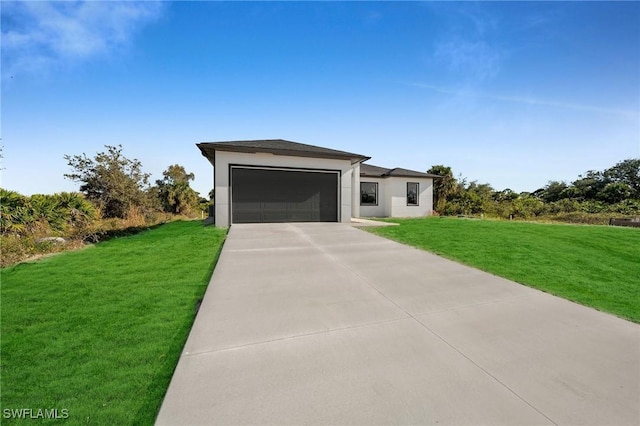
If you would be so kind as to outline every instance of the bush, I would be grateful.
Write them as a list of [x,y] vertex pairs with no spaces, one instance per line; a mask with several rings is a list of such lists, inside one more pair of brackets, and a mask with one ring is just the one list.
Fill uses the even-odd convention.
[[11,235],[0,235],[0,266],[3,267],[16,263],[29,257],[35,252],[35,246],[33,238],[20,237],[20,236],[13,234]]
[[553,202],[547,204],[549,213],[552,214],[567,213],[574,212],[579,210],[579,204],[577,201],[566,198]]
[[[36,195],[26,197],[14,191],[10,191],[0,188],[0,250],[2,257],[0,265],[4,267],[38,255],[59,252],[69,248],[81,247],[86,242],[94,243],[124,233],[135,233],[157,224],[171,220],[173,215],[146,209],[140,206],[130,205],[124,218],[100,219],[101,211],[97,208],[80,193],[62,193],[51,195]],[[57,236],[65,238],[67,242],[63,245],[48,241],[37,242],[39,238]]]
[[512,213],[513,217],[518,218],[529,219],[533,217],[539,216],[545,213],[545,204],[537,198],[530,196],[521,196],[512,202]]
[[625,200],[610,207],[611,212],[619,213],[625,215],[631,215],[640,216],[640,200],[628,199],[630,200]]
[[1,253],[0,260],[0,267],[5,267],[37,256],[60,252],[72,247],[75,248],[81,245],[76,242],[68,242],[65,244],[58,244],[52,241],[38,241],[38,239],[32,236],[23,236],[11,234],[9,235],[0,235],[0,249]]
[[567,213],[561,213],[542,217],[546,220],[568,223],[598,225],[608,225],[611,215],[606,213],[598,213],[576,212],[571,212]]

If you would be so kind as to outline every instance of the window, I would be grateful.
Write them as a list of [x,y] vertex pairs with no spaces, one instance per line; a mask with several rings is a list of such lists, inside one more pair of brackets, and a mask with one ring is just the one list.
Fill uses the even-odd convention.
[[361,205],[366,206],[378,206],[378,183],[372,182],[360,182],[361,201]]
[[407,205],[410,206],[418,206],[419,183],[411,182],[407,182]]

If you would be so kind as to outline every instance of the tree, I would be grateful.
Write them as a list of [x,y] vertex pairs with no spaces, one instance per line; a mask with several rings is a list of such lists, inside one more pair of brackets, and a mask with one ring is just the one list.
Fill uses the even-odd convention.
[[633,189],[627,184],[623,182],[613,182],[606,185],[598,194],[598,199],[606,203],[610,204],[614,204],[630,198],[633,193]]
[[479,184],[475,180],[467,184],[467,179],[461,176],[456,181],[456,187],[452,194],[448,198],[444,208],[443,213],[448,215],[455,214],[462,214],[466,215],[475,214],[482,214],[492,209],[494,202],[493,197],[495,190],[487,183]]
[[[549,181],[547,185],[540,191],[539,195],[541,199],[545,202],[554,202],[567,197],[567,190],[568,186],[565,182],[553,181]],[[538,190],[534,194],[538,195]]]
[[604,176],[610,179],[611,181],[623,183],[627,185],[631,188],[632,192],[630,196],[634,198],[640,198],[640,158],[635,159],[627,159],[604,171]]
[[517,193],[509,188],[508,188],[501,191],[494,191],[492,195],[493,200],[497,201],[498,202],[509,202],[514,200],[518,198],[518,193]]
[[188,214],[192,209],[198,205],[198,193],[189,186],[189,182],[195,178],[194,173],[187,173],[183,166],[175,164],[168,167],[163,173],[164,179],[155,181],[158,187],[158,196],[162,204],[165,211],[177,214]]
[[596,171],[588,171],[585,176],[579,175],[577,180],[572,183],[572,188],[567,188],[567,194],[569,194],[576,198],[583,200],[594,200],[597,198],[598,194],[606,185],[610,180],[606,178],[602,172]]
[[443,213],[445,208],[445,204],[450,197],[455,194],[458,187],[457,182],[453,175],[451,168],[443,165],[434,165],[426,172],[429,173],[441,176],[441,178],[434,179],[433,185],[434,203],[434,209],[439,213]]
[[122,145],[112,146],[106,145],[107,151],[98,153],[93,159],[89,158],[85,154],[72,156],[68,155],[63,156],[74,171],[63,176],[77,182],[81,182],[80,191],[85,194],[88,199],[96,203],[105,218],[125,218],[133,209],[148,210],[148,200],[144,193],[148,184],[149,174],[142,172],[142,163],[136,159],[130,160],[122,155]]

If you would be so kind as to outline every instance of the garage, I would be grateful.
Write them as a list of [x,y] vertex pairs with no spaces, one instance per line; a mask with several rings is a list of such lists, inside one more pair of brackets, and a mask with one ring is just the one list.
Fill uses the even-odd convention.
[[235,223],[307,222],[335,222],[348,223],[354,215],[358,216],[359,165],[370,158],[352,153],[280,139],[203,142],[196,145],[213,166],[215,203],[207,222],[219,227],[227,227]]
[[231,171],[231,213],[232,223],[314,222],[338,222],[339,178],[339,171],[287,169],[232,166]]

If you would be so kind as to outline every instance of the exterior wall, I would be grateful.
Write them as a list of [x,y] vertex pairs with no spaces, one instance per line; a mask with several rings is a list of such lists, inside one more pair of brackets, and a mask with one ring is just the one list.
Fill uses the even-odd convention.
[[238,165],[286,167],[309,169],[340,170],[340,187],[338,217],[340,222],[350,222],[352,214],[352,181],[356,180],[353,176],[353,167],[349,160],[341,160],[273,155],[268,153],[244,153],[216,151],[214,173],[215,203],[215,225],[219,227],[226,227],[230,225],[230,210],[229,165]]
[[359,218],[361,214],[360,197],[360,183],[361,179],[360,174],[360,163],[356,163],[358,164],[353,165],[352,172],[352,186],[351,184],[352,200],[351,204],[352,206],[352,217]]
[[360,212],[360,216],[353,216],[356,217],[383,217],[388,216],[385,210],[385,206],[387,205],[385,196],[386,192],[385,187],[386,179],[370,177],[360,177],[360,182],[374,182],[378,183],[378,206],[370,206],[360,205],[360,186],[358,183],[357,190],[357,198],[354,202],[359,206]]
[[[363,217],[421,217],[433,214],[433,180],[429,178],[416,178],[394,177],[381,178],[365,177],[361,177],[360,182],[378,182],[378,206],[360,206],[360,215]],[[418,206],[408,206],[406,200],[407,182],[415,182],[419,183]],[[359,196],[357,202],[360,203]]]
[[[431,215],[433,211],[433,180],[429,178],[421,178],[389,177],[387,184],[387,188],[390,194],[389,207],[389,217],[419,217]],[[406,200],[407,182],[415,182],[419,183],[418,206],[408,206]]]
[[352,180],[356,179],[353,175],[353,167],[349,160],[336,160],[345,165],[341,169],[341,177],[340,182],[341,186],[340,197],[340,209],[338,213],[340,222],[346,223],[350,223],[352,215],[352,200],[353,196],[352,185]]
[[[424,190],[421,191],[420,198],[420,204],[425,206],[426,215],[430,216],[433,215],[433,202],[434,198],[433,189],[434,189],[433,184],[433,178],[429,178],[423,180],[425,184],[424,186]],[[421,187],[422,189],[422,182]]]

